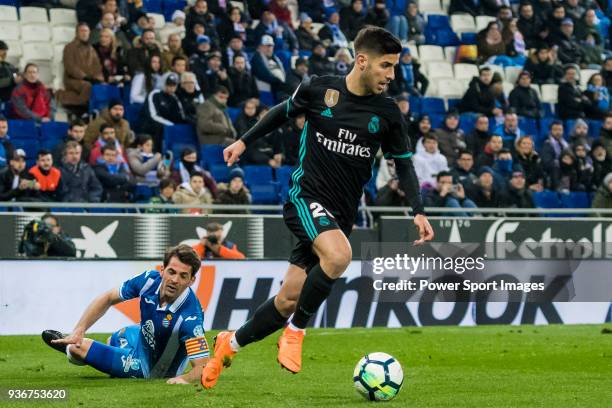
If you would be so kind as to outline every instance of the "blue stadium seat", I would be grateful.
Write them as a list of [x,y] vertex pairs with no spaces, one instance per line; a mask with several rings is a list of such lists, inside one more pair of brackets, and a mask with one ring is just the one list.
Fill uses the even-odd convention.
[[19,7],[20,4],[19,0],[0,0],[0,5],[11,6],[15,7]]
[[202,145],[200,151],[200,159],[203,167],[209,170],[212,165],[224,164],[223,153],[224,145],[208,144],[206,145]]
[[[143,10],[149,13],[154,13],[161,14],[163,13],[162,6],[162,1],[160,0],[143,0]],[[157,27],[158,29],[162,27]]]
[[141,111],[144,104],[134,103],[126,105],[125,115],[125,119],[129,122],[131,129],[139,129],[139,123]]
[[372,177],[364,187],[364,191],[369,194],[371,199],[375,200],[377,195],[376,181],[379,169],[379,167],[374,167],[372,173]]
[[293,166],[282,166],[279,168],[275,169],[275,179],[279,185],[281,198],[284,202],[288,196],[289,187],[291,176],[295,167]]
[[429,14],[427,18],[427,27],[431,29],[443,29],[450,30],[451,28],[449,19],[448,15],[433,14]]
[[534,146],[537,152],[538,151],[539,152],[544,142],[547,138],[549,136],[545,135],[541,135],[543,134],[540,132],[533,137]]
[[69,213],[73,212],[74,213],[84,213],[87,211],[83,208],[75,207],[74,208],[64,207],[52,207],[49,212],[54,213]]
[[47,149],[52,151],[65,137],[69,128],[69,124],[65,122],[42,122],[40,129],[40,147],[43,149]]
[[545,190],[541,192],[534,192],[532,196],[535,206],[539,208],[561,208],[562,204],[557,192],[548,190]]
[[563,193],[559,194],[561,202],[563,208],[590,208],[590,204],[589,197],[587,192],[570,192],[568,193]]
[[271,107],[275,105],[276,104],[275,99],[275,98],[272,92],[264,91],[260,91],[260,96],[259,98],[261,103],[266,106]]
[[446,111],[444,101],[445,100],[441,98],[431,97],[425,97],[421,99],[421,112],[424,114],[432,114],[437,113],[444,114]]
[[218,182],[229,182],[229,174],[232,169],[228,167],[224,164],[219,164],[215,165],[212,165],[209,170],[214,179]]
[[121,208],[90,208],[86,211],[89,213],[111,214],[124,213],[126,212],[126,210]]
[[477,115],[473,113],[464,113],[460,114],[460,121],[459,126],[465,133],[469,133],[470,132],[474,129]]
[[441,128],[444,121],[446,115],[444,114],[431,114],[429,115],[430,117],[431,127],[434,129]]
[[547,118],[551,118],[555,116],[554,109],[554,104],[550,103],[543,102],[541,103],[544,113],[544,117]]
[[185,144],[195,146],[199,145],[198,144],[194,128],[190,125],[186,124],[178,124],[180,125],[164,126],[164,150],[171,148],[175,144]]
[[564,123],[564,139],[567,141],[569,141],[569,136],[575,126],[576,120],[575,120],[569,119],[571,120],[566,120]]
[[543,118],[541,119],[540,120],[540,131],[539,133],[541,137],[541,141],[545,140],[548,136],[551,124],[558,119],[554,118]]
[[536,120],[532,118],[523,117],[519,117],[519,127],[523,132],[523,133],[527,135],[534,136],[538,134],[538,128]]
[[409,96],[410,112],[411,112],[416,115],[420,114],[422,111],[422,98],[418,96],[412,95]]
[[12,140],[19,139],[26,139],[30,140],[34,139],[38,139],[38,132],[35,121],[31,120],[8,120],[8,134]]
[[477,33],[465,32],[461,34],[461,44],[466,45],[476,45],[477,43]]
[[40,128],[40,132],[41,140],[48,139],[63,139],[66,135],[69,128],[69,123],[63,122],[43,122]]
[[273,182],[273,174],[271,166],[246,165],[248,166],[242,166],[245,174],[245,183],[249,186],[258,185],[269,184]]
[[177,10],[184,10],[187,5],[187,1],[183,0],[164,0],[162,3],[162,7],[164,16],[167,22],[171,22],[172,14]]
[[310,50],[303,50],[301,49],[297,52],[299,53],[299,57],[306,58],[310,58],[312,54],[312,51]]
[[447,101],[448,105],[448,109],[449,111],[454,110],[458,110],[458,106],[461,100],[462,99],[456,98],[449,98]]
[[600,135],[600,132],[603,122],[599,120],[587,120],[588,125],[589,127],[588,134],[594,139],[599,139]]
[[148,203],[152,197],[157,194],[156,188],[145,185],[136,185],[134,192],[134,201],[142,203]]
[[235,122],[237,118],[240,114],[241,112],[241,108],[237,107],[228,107],[227,109],[227,113],[230,118],[232,122]]
[[179,161],[181,157],[182,152],[187,148],[191,148],[197,152],[198,150],[197,145],[192,143],[172,143],[167,150],[171,150],[174,158],[174,162],[178,164]]
[[440,30],[435,33],[435,40],[434,44],[443,47],[452,46],[456,46],[460,44],[458,36],[451,30]]
[[278,190],[278,186],[275,184],[256,184],[250,186],[250,191],[252,199],[252,204],[277,204],[280,202],[280,198]]
[[[563,208],[590,208],[591,204],[588,192],[570,192],[568,193],[560,193],[559,195]],[[559,215],[557,216],[570,217],[582,217],[588,215],[585,213],[570,213],[568,214]]]
[[108,104],[111,99],[121,99],[120,91],[118,87],[113,85],[96,84],[92,86],[90,97],[89,106],[89,112],[99,111],[98,112],[107,107]]
[[290,72],[291,70],[291,57],[292,55],[290,51],[282,50],[278,50],[273,53],[282,61],[284,68],[286,72]]

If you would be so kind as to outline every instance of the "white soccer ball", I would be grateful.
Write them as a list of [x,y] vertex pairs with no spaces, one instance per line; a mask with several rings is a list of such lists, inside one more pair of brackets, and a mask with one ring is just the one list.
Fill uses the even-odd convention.
[[354,386],[359,394],[372,401],[385,401],[393,399],[399,392],[403,383],[403,371],[401,365],[395,358],[388,354],[381,352],[375,352],[364,356],[357,364],[354,371]]

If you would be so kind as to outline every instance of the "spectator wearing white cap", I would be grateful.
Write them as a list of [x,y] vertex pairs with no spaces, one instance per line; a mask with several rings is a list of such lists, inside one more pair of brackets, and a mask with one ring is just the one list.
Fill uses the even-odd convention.
[[180,78],[180,86],[177,91],[177,95],[184,109],[186,121],[194,126],[196,123],[196,112],[197,106],[201,105],[205,100],[203,95],[197,84],[197,77],[191,72],[184,72]]
[[254,37],[260,44],[263,39],[263,36],[267,35],[271,37],[276,45],[276,50],[288,50],[297,56],[299,47],[297,38],[290,27],[284,22],[278,21],[275,15],[270,11],[264,10],[261,16],[260,22],[254,30]]
[[13,153],[9,162],[9,166],[0,171],[0,201],[39,201],[39,195],[40,185],[29,172],[26,171],[26,153],[21,149],[16,149]]
[[257,51],[253,56],[251,61],[252,71],[256,79],[268,84],[273,92],[276,93],[283,90],[285,85],[286,75],[284,67],[281,61],[274,53],[274,39],[268,35],[264,35],[261,39],[260,45],[258,46]]
[[186,31],[185,22],[186,16],[184,12],[180,10],[175,10],[171,17],[171,22],[167,23],[160,31],[160,38],[163,44],[165,39],[169,39],[172,34],[178,34],[180,39],[185,38]]

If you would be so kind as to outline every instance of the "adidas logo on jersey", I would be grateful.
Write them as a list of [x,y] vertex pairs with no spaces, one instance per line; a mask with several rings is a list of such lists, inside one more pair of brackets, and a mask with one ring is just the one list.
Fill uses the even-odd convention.
[[330,108],[327,108],[321,112],[321,116],[329,118],[333,118],[333,116],[332,112]]

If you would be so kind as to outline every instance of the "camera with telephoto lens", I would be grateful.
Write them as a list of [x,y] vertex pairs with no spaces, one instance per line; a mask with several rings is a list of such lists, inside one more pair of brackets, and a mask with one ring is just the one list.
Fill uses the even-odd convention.
[[53,231],[43,220],[33,220],[25,226],[19,246],[19,253],[25,254],[27,256],[33,256],[31,257],[46,255],[46,250],[53,236]]

